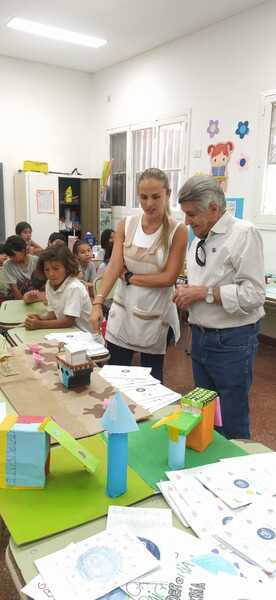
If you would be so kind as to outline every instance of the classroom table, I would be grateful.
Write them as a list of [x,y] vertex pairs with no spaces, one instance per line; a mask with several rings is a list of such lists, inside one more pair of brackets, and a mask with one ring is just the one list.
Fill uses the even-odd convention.
[[15,327],[8,330],[8,334],[16,346],[32,343],[42,342],[45,338],[45,336],[51,333],[66,333],[76,331],[81,331],[76,327],[72,328],[50,329],[26,330],[25,327]]
[[[11,538],[6,550],[6,562],[11,576],[18,591],[37,574],[36,568],[34,564],[34,560],[64,547],[71,542],[76,542],[95,534],[105,529],[106,517],[102,517],[92,521],[40,540],[20,546],[16,545],[12,538]],[[46,334],[57,330],[46,330],[26,331],[24,327],[19,327],[8,331],[17,344],[23,344],[35,341],[41,341]],[[139,507],[146,507],[157,508],[168,507],[161,494],[157,493],[144,501],[139,502]],[[248,452],[256,453],[269,451],[269,449],[259,444],[248,442],[235,442]],[[169,406],[154,414],[151,418],[158,419],[171,412],[172,407]],[[173,522],[174,526],[184,529],[184,527],[175,515],[173,515]],[[7,402],[7,414],[15,414],[14,409]],[[5,395],[0,391],[0,401],[5,399]],[[27,599],[24,594],[19,597]],[[191,529],[186,530],[192,534]]]
[[41,314],[47,312],[47,307],[44,303],[40,302],[36,302],[31,304],[27,304],[22,300],[9,300],[3,302],[0,307],[0,326],[7,328],[24,323],[27,316],[31,314]]
[[[106,526],[106,517],[102,517],[90,522],[41,540],[20,546],[16,545],[11,537],[6,550],[6,563],[18,593],[24,585],[37,575],[37,571],[34,562],[37,559],[63,548],[70,543],[75,543],[98,533],[104,530]],[[158,493],[149,498],[140,502],[135,506],[146,508],[169,508],[162,495]],[[244,441],[236,441],[234,442],[249,453],[258,453],[269,452],[270,449],[256,442]],[[173,525],[193,535],[193,531],[189,528],[185,528],[173,512]],[[161,414],[155,413],[154,419]],[[27,598],[22,593],[21,598]],[[158,412],[164,414],[163,410]],[[166,412],[171,408],[167,407]]]

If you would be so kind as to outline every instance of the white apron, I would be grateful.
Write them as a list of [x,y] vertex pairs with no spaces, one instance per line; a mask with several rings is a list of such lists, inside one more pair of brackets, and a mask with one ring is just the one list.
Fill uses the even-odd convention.
[[[167,336],[169,327],[172,327],[176,342],[181,335],[176,305],[171,301],[174,293],[174,286],[159,288],[151,288],[136,286],[132,284],[127,285],[119,279],[108,319],[106,335],[106,340],[119,346],[140,352],[152,354],[165,354],[167,345]],[[162,230],[150,248],[143,248],[132,245],[139,222],[141,216],[126,218],[125,230],[124,257],[125,264],[128,270],[138,275],[162,272],[168,257],[168,251],[165,255],[162,245]],[[174,234],[180,223],[170,218],[169,223],[169,249],[171,246]]]

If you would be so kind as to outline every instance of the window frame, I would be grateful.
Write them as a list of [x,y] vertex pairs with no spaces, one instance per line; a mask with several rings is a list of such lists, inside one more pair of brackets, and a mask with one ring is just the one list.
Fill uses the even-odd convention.
[[[139,208],[135,206],[134,175],[135,175],[134,168],[133,133],[139,130],[149,128],[154,129],[153,136],[153,163],[158,164],[159,158],[158,154],[159,150],[159,128],[163,126],[178,123],[183,123],[181,135],[180,162],[182,168],[180,170],[181,174],[180,183],[181,186],[188,174],[189,162],[190,133],[191,121],[191,110],[187,109],[180,115],[134,123],[106,130],[107,142],[106,147],[106,151],[109,161],[111,158],[111,136],[118,133],[126,133],[127,137],[126,162],[126,206],[114,206],[113,209],[121,209],[133,212],[137,212]],[[172,211],[180,211],[180,206],[172,207]]]
[[261,210],[264,199],[266,180],[266,174],[269,146],[272,111],[273,104],[276,104],[276,89],[261,93],[257,142],[257,158],[255,184],[255,188],[256,192],[255,197],[255,208],[253,220],[255,224],[259,229],[272,230],[276,230],[276,214],[262,214]]

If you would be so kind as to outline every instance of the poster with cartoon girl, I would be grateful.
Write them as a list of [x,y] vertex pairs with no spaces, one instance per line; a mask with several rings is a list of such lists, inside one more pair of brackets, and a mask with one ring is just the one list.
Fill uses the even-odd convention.
[[209,145],[207,151],[210,158],[211,166],[211,174],[218,179],[224,191],[226,190],[227,178],[227,169],[230,158],[232,153],[234,149],[234,144],[230,141],[225,143],[211,144]]

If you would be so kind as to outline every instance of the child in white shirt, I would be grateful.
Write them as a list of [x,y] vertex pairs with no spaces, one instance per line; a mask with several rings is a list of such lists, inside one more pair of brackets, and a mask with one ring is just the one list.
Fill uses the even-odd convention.
[[39,258],[37,269],[46,276],[47,280],[46,287],[46,295],[48,303],[48,312],[44,315],[29,315],[25,322],[26,329],[32,329],[67,328],[77,325],[81,330],[93,333],[89,321],[91,310],[91,302],[87,291],[84,285],[78,278],[79,267],[78,262],[66,246],[52,246],[43,251]]
[[73,254],[77,259],[79,263],[80,271],[79,277],[83,282],[86,286],[89,292],[90,297],[94,297],[92,292],[93,288],[93,281],[96,276],[96,268],[92,261],[93,254],[90,246],[86,240],[77,240],[73,247]]

